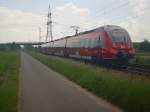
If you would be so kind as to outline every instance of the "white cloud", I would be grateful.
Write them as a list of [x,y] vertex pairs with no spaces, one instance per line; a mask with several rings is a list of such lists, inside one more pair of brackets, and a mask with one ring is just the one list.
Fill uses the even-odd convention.
[[38,27],[43,24],[43,23],[45,19],[43,16],[36,15],[31,13],[23,12],[18,10],[10,9],[6,7],[0,7],[0,17],[1,15],[0,22],[0,42],[4,42],[21,41],[38,41]]
[[[43,16],[17,10],[6,8],[8,7],[0,7],[0,42],[22,41],[38,41],[38,27],[42,25],[46,25],[46,21],[47,19]],[[53,33],[54,39],[55,39],[65,36],[74,34],[74,31],[68,26],[76,25],[81,27],[80,31],[81,31],[89,29],[100,26],[114,23],[113,20],[106,18],[103,17],[98,19],[92,19],[90,10],[87,8],[80,7],[72,3],[68,3],[61,6],[57,6],[54,10],[53,8],[53,13],[52,17],[54,22],[53,26]],[[128,0],[130,4],[130,12],[127,18],[127,20],[123,20],[117,24],[127,29],[131,36],[133,41],[140,41],[144,39],[145,38],[150,40],[150,33],[149,29],[150,23],[149,7],[150,1],[148,0]],[[42,26],[42,35],[46,35],[46,28]],[[64,34],[63,34],[60,32],[63,32]],[[132,4],[137,4],[135,5]]]
[[[47,18],[43,17],[44,16],[37,15],[30,13],[12,9],[10,9],[6,7],[0,7],[0,16],[1,14],[0,23],[0,42],[4,42],[21,41],[38,41],[39,36],[38,29],[39,26],[46,24],[46,22]],[[73,29],[69,28],[69,26],[76,25],[81,27],[80,31],[81,30],[85,30],[87,29],[82,29],[82,27],[85,28],[92,24],[89,22],[89,18],[90,12],[88,8],[82,8],[77,6],[72,3],[68,3],[61,6],[59,6],[54,9],[53,18],[54,21],[60,23],[64,25],[58,25],[54,23],[53,32],[54,39],[61,38],[59,37],[65,36],[59,32],[64,32],[65,35],[71,35],[74,33]],[[42,35],[46,35],[46,28],[45,28],[43,29],[42,30]],[[45,39],[43,38],[42,40],[44,41]]]
[[73,30],[70,28],[69,27],[69,26],[73,26],[75,25],[80,27],[79,31],[83,31],[88,30],[93,28],[98,27],[101,25],[104,25],[106,23],[111,23],[111,20],[107,19],[101,18],[97,20],[95,19],[96,20],[91,20],[90,14],[91,14],[90,10],[88,8],[84,8],[74,5],[76,4],[71,3],[67,3],[67,4],[62,5],[64,6],[59,6],[54,9],[54,21],[61,23],[62,25],[54,27],[54,34],[56,37],[54,38],[60,38],[60,37],[65,35],[59,32],[63,32],[66,35],[70,35],[74,34]]
[[130,5],[131,9],[130,8],[131,13],[128,16],[126,20],[121,22],[122,23],[118,24],[126,28],[129,32],[131,36],[133,41],[143,41],[144,39],[148,39],[150,42],[150,32],[149,28],[150,24],[150,17],[149,12],[150,6],[149,8],[150,1],[148,0],[129,0]]
[[[75,26],[73,25],[80,26],[82,28],[82,27],[85,28],[85,26],[89,25],[89,19],[88,21],[90,13],[90,12],[88,8],[82,8],[77,6],[72,3],[69,3],[65,4],[63,6],[59,6],[54,9],[54,21],[58,22],[59,24],[55,27],[54,28],[54,34],[58,36],[56,38],[61,36],[65,36],[63,35],[59,32],[64,32],[66,36],[67,35],[72,35],[72,33],[73,33],[71,28],[68,27],[71,26]],[[84,29],[80,29],[82,30]]]
[[[18,10],[10,9],[6,7],[0,7],[0,16],[1,14],[0,22],[1,20],[0,27],[0,42],[4,42],[21,41],[38,41],[39,36],[38,29],[39,26],[46,24],[46,18],[42,16],[33,14],[31,13],[23,12]],[[53,33],[54,39],[60,38],[68,35],[73,35],[74,33],[73,29],[72,29],[69,27],[75,25],[80,27],[79,31],[84,31],[92,28],[96,26],[99,26],[106,23],[111,23],[111,21],[107,19],[103,19],[93,20],[90,19],[90,11],[88,8],[84,8],[74,5],[76,4],[71,3],[67,3],[62,6],[58,6],[54,9],[53,14],[53,22],[54,20],[53,29]],[[46,28],[45,28],[43,29],[42,30],[42,35],[46,35]],[[44,37],[42,40],[45,41]]]
[[[101,17],[103,18],[95,19],[91,20],[90,14],[91,14],[90,10],[87,8],[78,7],[72,3],[65,4],[64,6],[56,7],[55,12],[56,16],[53,18],[57,21],[64,24],[72,25],[76,25],[81,27],[82,28],[85,30],[100,26],[104,25],[113,24],[119,25],[127,30],[130,34],[133,41],[141,41],[145,39],[149,39],[150,41],[150,33],[149,29],[150,23],[150,17],[148,8],[150,8],[149,6],[150,2],[149,0],[129,0],[129,4],[128,4],[130,8],[129,11],[130,12],[126,18],[120,18],[121,21],[117,23],[113,22],[113,20],[107,18]],[[67,35],[71,34],[74,32],[69,33],[70,29],[68,28],[57,26],[59,27],[53,28],[56,29],[60,29],[54,31],[58,31],[54,33],[59,36],[56,37],[65,36],[58,32],[63,32]]]

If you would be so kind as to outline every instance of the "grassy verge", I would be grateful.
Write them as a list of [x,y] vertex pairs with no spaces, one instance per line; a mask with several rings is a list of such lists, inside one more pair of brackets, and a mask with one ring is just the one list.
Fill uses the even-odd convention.
[[19,53],[17,52],[0,52],[0,112],[17,112],[17,107],[18,99],[17,101],[18,93],[18,81],[19,65]]
[[138,64],[145,64],[150,65],[150,53],[142,52],[138,52],[135,57],[135,58],[131,60],[131,63]]
[[138,64],[143,64],[150,65],[150,56],[136,56],[132,61],[131,59],[131,63]]
[[58,72],[85,88],[94,93],[98,96],[100,96],[124,109],[125,111],[132,112],[149,112],[150,110],[150,79],[149,79],[145,77],[128,74],[111,70],[108,70],[103,68],[95,67],[78,62],[60,58],[51,56],[46,56],[41,54],[35,53],[30,53],[31,55],[45,64],[49,67]]

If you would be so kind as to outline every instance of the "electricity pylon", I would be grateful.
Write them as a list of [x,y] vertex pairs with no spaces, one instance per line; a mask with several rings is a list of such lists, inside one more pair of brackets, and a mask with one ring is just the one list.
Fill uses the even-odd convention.
[[53,41],[52,27],[52,14],[51,9],[49,4],[49,6],[47,18],[47,30],[46,41],[45,39],[46,43],[48,41]]

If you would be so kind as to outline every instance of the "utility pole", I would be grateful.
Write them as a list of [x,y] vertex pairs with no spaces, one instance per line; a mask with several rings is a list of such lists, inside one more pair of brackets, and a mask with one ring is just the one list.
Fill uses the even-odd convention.
[[72,27],[74,31],[75,29],[75,35],[77,35],[80,27],[76,26],[71,26],[71,29]]
[[41,28],[39,26],[39,44],[41,41]]
[[47,30],[46,41],[45,39],[46,43],[48,41],[53,41],[52,27],[52,14],[51,9],[49,4],[48,14],[47,19],[48,19],[47,22]]

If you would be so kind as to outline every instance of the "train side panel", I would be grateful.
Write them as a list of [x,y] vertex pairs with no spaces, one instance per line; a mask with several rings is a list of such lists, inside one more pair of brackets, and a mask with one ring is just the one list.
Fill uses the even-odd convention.
[[[93,30],[74,36],[67,37],[50,42],[49,46],[48,43],[44,45],[43,46],[43,52],[50,54],[61,56],[71,57],[80,59],[84,59],[93,60],[91,59],[98,60],[110,60],[119,58],[123,60],[126,58],[127,59],[133,58],[135,54],[135,51],[133,47],[132,42],[128,34],[125,30],[120,27],[116,26],[108,26],[104,27]],[[126,57],[124,58],[121,57]]]

